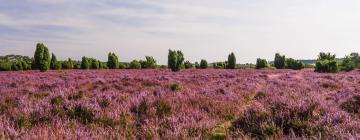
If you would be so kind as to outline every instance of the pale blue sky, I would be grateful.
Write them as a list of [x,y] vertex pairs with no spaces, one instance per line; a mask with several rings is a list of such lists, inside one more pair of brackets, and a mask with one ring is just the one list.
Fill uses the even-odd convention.
[[354,0],[224,0],[0,0],[0,55],[11,54],[19,54],[32,56],[37,42],[43,42],[61,59],[69,58],[79,59],[83,56],[91,56],[105,61],[109,50],[119,55],[120,61],[129,61],[135,59],[143,59],[145,55],[154,56],[160,63],[165,64],[167,60],[167,49],[179,49],[183,51],[187,59],[193,62],[202,59],[206,59],[211,62],[225,60],[230,52],[235,52],[239,63],[254,62],[259,57],[271,60],[276,52],[299,59],[315,58],[320,51],[336,53],[340,57],[355,51],[360,52],[360,0]]

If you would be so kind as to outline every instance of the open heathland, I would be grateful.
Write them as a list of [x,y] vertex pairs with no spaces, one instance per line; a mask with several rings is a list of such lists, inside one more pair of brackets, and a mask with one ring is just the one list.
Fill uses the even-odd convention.
[[305,138],[328,139],[360,139],[360,71],[342,72],[333,74],[315,73],[313,69],[304,69],[299,71],[289,70],[257,70],[189,69],[174,73],[169,70],[161,69],[150,69],[148,70],[68,70],[50,71],[43,73],[36,71],[8,72],[0,72],[0,139],[34,139],[43,138],[66,139],[228,139]]

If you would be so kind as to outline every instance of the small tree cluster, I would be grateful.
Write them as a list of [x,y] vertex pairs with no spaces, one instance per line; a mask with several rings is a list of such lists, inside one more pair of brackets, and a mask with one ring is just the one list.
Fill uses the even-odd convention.
[[140,62],[141,64],[141,68],[149,69],[153,69],[157,67],[157,62],[153,57],[149,56],[145,56],[146,60],[145,61],[141,60]]
[[278,52],[277,54],[276,52],[274,62],[274,66],[278,69],[284,69],[285,67],[285,62],[286,60],[284,55],[281,56]]
[[205,69],[208,68],[208,64],[206,60],[202,59],[200,62],[200,67],[201,69]]
[[217,62],[213,63],[213,68],[216,69],[222,69],[229,68],[227,64],[227,60],[226,62]]
[[318,58],[316,62],[315,71],[317,72],[326,73],[328,72],[333,73],[338,72],[338,66],[337,62],[335,58],[336,57],[334,53],[334,55],[332,55],[329,53],[322,53],[324,52],[320,53]]
[[189,61],[185,61],[184,64],[185,69],[189,69],[194,67],[192,63]]
[[260,69],[265,68],[267,67],[267,63],[266,59],[264,59],[258,58],[256,62],[256,69]]
[[63,61],[62,64],[62,69],[73,69],[74,67],[74,62],[70,59],[72,58],[68,58],[68,60],[67,61]]
[[54,53],[52,53],[52,55],[50,65],[50,69],[54,70],[58,70],[61,69],[61,63],[57,61],[57,59]]
[[175,51],[169,50],[168,57],[168,66],[171,70],[175,72],[180,71],[184,61],[184,56],[182,52],[180,51]]
[[228,59],[228,63],[227,68],[230,69],[235,69],[236,67],[236,57],[234,53],[230,53],[232,54],[229,54]]
[[133,60],[130,64],[129,68],[132,69],[141,69],[141,63],[139,61],[135,60]]
[[115,53],[111,53],[111,51],[108,55],[108,60],[107,65],[109,69],[115,69],[119,68],[119,61],[117,55]]
[[51,59],[50,57],[48,48],[42,43],[38,43],[36,46],[36,50],[34,55],[34,59],[33,68],[36,69],[41,70],[39,71],[44,72],[48,70],[49,70],[50,66],[50,59]]
[[286,60],[286,68],[288,69],[299,70],[303,68],[304,68],[304,66],[302,62],[301,61],[290,58],[289,58],[287,59]]

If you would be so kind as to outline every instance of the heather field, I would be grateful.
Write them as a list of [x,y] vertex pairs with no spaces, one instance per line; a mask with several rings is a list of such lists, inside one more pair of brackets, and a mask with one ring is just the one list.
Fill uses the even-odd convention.
[[315,73],[312,68],[298,71],[290,70],[223,70],[209,69],[201,70],[189,69],[174,73],[168,70],[154,69],[152,70],[70,70],[50,71],[43,73],[36,71],[10,72],[0,72],[0,139],[130,139],[275,139],[311,138],[318,139],[360,139],[360,71],[342,72],[334,74],[327,74]]

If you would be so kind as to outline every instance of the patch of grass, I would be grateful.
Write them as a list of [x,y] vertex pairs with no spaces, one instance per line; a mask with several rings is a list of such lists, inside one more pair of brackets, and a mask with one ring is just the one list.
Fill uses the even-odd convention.
[[50,104],[55,105],[59,106],[57,105],[63,105],[64,103],[64,98],[62,96],[59,96],[55,97],[50,100]]
[[84,94],[81,90],[80,92],[79,92],[75,94],[70,95],[68,96],[68,100],[78,100],[83,98]]
[[78,105],[73,108],[67,111],[67,115],[70,119],[74,119],[82,123],[83,124],[89,124],[93,122],[95,117],[95,114],[94,114],[92,109]]
[[102,117],[98,119],[97,122],[104,127],[114,128],[115,127],[118,125],[119,125],[119,121],[117,121],[111,118],[107,117]]
[[171,114],[171,105],[165,101],[163,100],[158,100],[156,103],[156,115],[160,117],[163,117],[167,115]]
[[171,90],[175,92],[177,92],[181,90],[181,86],[179,84],[175,83],[176,84],[171,84],[170,87]]

